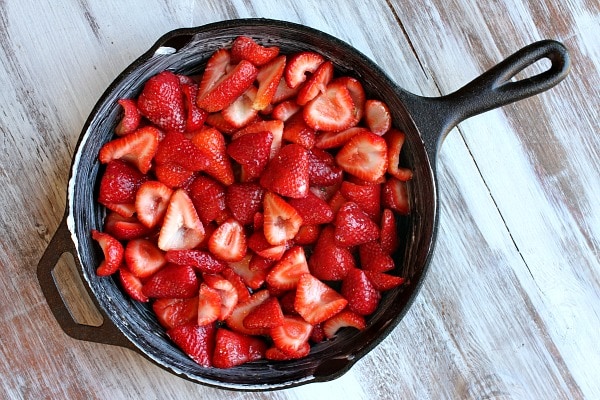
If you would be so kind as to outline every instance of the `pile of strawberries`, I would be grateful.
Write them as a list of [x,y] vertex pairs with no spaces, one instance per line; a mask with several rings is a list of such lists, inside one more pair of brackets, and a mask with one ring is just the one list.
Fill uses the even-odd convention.
[[410,213],[406,183],[413,174],[398,163],[405,135],[393,127],[388,106],[380,100],[367,99],[361,83],[350,76],[337,76],[333,64],[318,53],[306,52],[282,55],[277,47],[264,47],[249,37],[239,36],[228,49],[220,49],[211,56],[201,76],[183,76],[166,70],[149,79],[137,99],[119,99],[124,114],[114,132],[118,136],[101,147],[98,160],[104,165],[97,201],[108,209],[103,229],[90,232],[105,256],[97,271],[98,276],[116,276],[125,292],[136,301],[149,303],[170,339],[201,366],[227,368],[259,359],[288,360],[307,356],[311,344],[333,339],[340,328],[365,329],[367,317],[377,309],[383,292],[404,284],[404,278],[394,274],[393,254],[399,246],[396,217]]

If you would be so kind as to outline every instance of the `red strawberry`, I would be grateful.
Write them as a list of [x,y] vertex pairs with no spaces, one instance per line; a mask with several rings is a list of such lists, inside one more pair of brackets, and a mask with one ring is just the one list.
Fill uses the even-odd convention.
[[304,225],[313,225],[324,224],[332,222],[334,218],[334,214],[332,209],[326,202],[309,191],[306,197],[297,199],[290,199],[288,202],[298,213],[301,217]]
[[367,270],[371,271],[384,272],[391,270],[395,267],[394,261],[390,255],[384,251],[382,247],[378,241],[373,241],[359,245],[359,255],[361,263],[361,268],[366,271]]
[[231,262],[240,260],[246,255],[247,247],[246,238],[243,226],[235,219],[230,218],[218,227],[212,234],[208,243],[208,248],[214,256],[221,260]]
[[119,203],[120,204],[130,204],[135,202],[136,192],[143,183],[148,180],[148,177],[140,172],[136,168],[125,162],[120,160],[113,160],[107,163],[106,169],[101,178],[98,200],[101,204]]
[[128,269],[137,277],[143,279],[152,275],[163,267],[166,263],[164,254],[161,250],[157,248],[153,241],[146,239],[136,239],[128,241],[125,248],[124,257]]
[[203,224],[206,225],[213,221],[219,221],[222,216],[226,215],[226,202],[225,200],[226,190],[223,185],[212,178],[204,175],[198,175],[191,183],[188,189],[189,195],[194,205]]
[[[217,291],[220,297],[220,311],[218,320],[223,321],[230,317],[232,313],[239,301],[238,291],[230,279],[225,278],[221,275],[213,274],[204,274],[203,277],[206,284],[211,288]],[[228,272],[228,269],[223,270]]]
[[252,106],[255,110],[265,110],[270,105],[279,85],[279,83],[283,75],[286,62],[286,56],[282,55],[277,57],[259,69],[256,79],[258,83],[258,90]]
[[251,311],[243,320],[244,326],[249,329],[272,328],[280,325],[283,323],[284,317],[278,299],[274,297],[270,297]]
[[308,322],[313,325],[320,323],[330,318],[345,308],[349,302],[336,291],[309,273],[301,276],[297,284],[296,295],[294,306],[297,312]]
[[208,114],[205,110],[200,109],[197,105],[198,86],[195,82],[191,83],[182,84],[182,90],[186,115],[185,132],[193,132],[202,128],[207,118]]
[[198,295],[199,282],[192,267],[173,264],[167,264],[149,278],[144,284],[142,288],[142,293],[150,298],[190,298]]
[[168,262],[180,265],[188,265],[203,273],[218,273],[224,270],[227,266],[225,263],[217,259],[208,252],[195,249],[190,249],[188,250],[170,250],[165,253],[165,260]]
[[349,91],[353,101],[355,107],[354,111],[355,115],[355,121],[358,122],[363,118],[366,99],[365,91],[361,83],[357,79],[347,76],[342,76],[337,78],[330,82],[330,86],[345,86]]
[[242,278],[246,286],[253,290],[259,289],[263,284],[265,280],[267,273],[265,270],[256,269],[252,271],[249,267],[250,262],[252,255],[247,255],[239,261],[233,262],[229,262],[229,268]]
[[141,115],[137,107],[136,101],[132,99],[120,99],[116,102],[123,108],[123,115],[116,128],[115,129],[115,134],[118,136],[123,136],[133,132],[138,129],[141,121]]
[[253,180],[259,177],[262,173],[269,160],[271,151],[271,147],[273,140],[273,134],[269,131],[261,131],[251,133],[241,136],[230,142],[227,148],[227,154],[237,162],[245,167],[246,175],[246,180]]
[[321,227],[317,225],[309,225],[303,224],[294,238],[294,243],[301,246],[311,245],[317,242],[317,240],[321,231]]
[[370,182],[377,182],[386,172],[388,163],[387,156],[387,146],[385,140],[381,137],[369,132],[362,132],[352,137],[339,151],[336,156],[337,164],[346,172],[360,179]]
[[213,366],[220,368],[231,368],[249,362],[258,360],[263,358],[267,349],[267,345],[262,339],[242,334],[228,330],[224,328],[217,328],[215,347],[213,357]]
[[285,77],[285,70],[284,73],[284,79],[280,79],[279,84],[275,93],[272,100],[272,104],[276,104],[280,103],[284,101],[293,99],[297,94],[299,90],[299,87],[294,88],[290,88],[287,83]]
[[366,326],[366,322],[363,316],[349,310],[343,310],[343,311],[334,316],[328,320],[324,322],[323,327],[324,333],[326,338],[331,339],[336,336],[337,332],[342,328],[352,327],[359,330],[363,330]]
[[247,36],[238,36],[233,42],[231,46],[231,56],[234,61],[239,61],[243,59],[247,60],[256,66],[261,66],[267,63],[279,55],[279,47],[275,46],[268,47],[260,45],[253,39]]
[[158,246],[162,251],[182,249],[190,249],[195,247],[201,243],[205,235],[205,231],[203,225],[198,216],[191,199],[183,189],[178,189],[172,194],[163,222],[158,239]]
[[160,143],[155,156],[155,161],[158,165],[163,164],[177,164],[190,171],[199,171],[207,169],[209,162],[207,155],[202,151],[189,139],[184,134],[177,132],[168,132]]
[[339,245],[349,247],[369,242],[379,238],[379,227],[365,212],[360,209],[356,203],[352,202],[346,202],[338,211],[334,222],[335,230],[335,240]]
[[226,142],[223,134],[214,128],[207,127],[195,133],[191,140],[208,157],[208,165],[205,170],[206,173],[225,185],[230,185],[234,180],[233,170],[229,159],[226,153]]
[[299,90],[296,101],[300,105],[305,105],[312,100],[318,95],[325,92],[328,85],[333,77],[334,71],[334,65],[329,61],[324,61],[306,81]]
[[216,328],[214,324],[199,326],[193,323],[189,323],[171,329],[167,331],[168,337],[192,359],[201,366],[206,367],[213,367],[212,359],[215,346],[215,334]]
[[221,297],[218,291],[210,287],[204,283],[201,283],[199,288],[198,301],[198,307],[197,324],[200,326],[211,324],[219,319],[221,311]]
[[370,281],[362,270],[356,268],[349,270],[342,283],[341,295],[348,300],[348,310],[352,311],[360,315],[370,315],[375,311],[379,303],[381,297],[380,292],[376,290]]
[[391,129],[384,135],[388,148],[388,162],[387,171],[389,174],[402,181],[406,181],[412,179],[412,169],[400,167],[400,155],[405,139],[405,134],[397,129]]
[[309,182],[311,186],[329,186],[341,184],[343,177],[343,170],[335,164],[335,160],[331,154],[323,150],[317,148],[313,148],[308,152],[309,166]]
[[271,192],[266,192],[264,198],[263,204],[264,212],[264,233],[268,242],[273,245],[280,245],[293,238],[297,233],[302,223],[302,219],[298,212],[281,197],[276,194]]
[[286,141],[298,144],[307,149],[310,149],[314,146],[316,138],[316,134],[315,130],[308,126],[304,120],[302,113],[296,113],[287,120],[284,126],[283,137]]
[[130,298],[140,302],[148,302],[149,298],[143,294],[142,289],[142,281],[132,273],[128,269],[124,267],[119,267],[119,280],[123,288]]
[[167,329],[171,329],[183,325],[190,323],[196,324],[198,308],[198,296],[185,299],[177,298],[163,298],[155,299],[152,304],[152,308],[160,324]]
[[319,279],[327,281],[334,281],[343,279],[348,270],[355,267],[355,261],[351,252],[346,248],[338,245],[335,239],[334,229],[331,225],[327,225],[321,232],[316,244],[313,252],[308,261],[309,269],[312,275]]
[[365,111],[365,121],[370,131],[380,136],[384,135],[391,127],[391,115],[387,104],[379,100],[368,99],[365,103],[364,109]]
[[383,185],[382,190],[382,205],[402,215],[408,215],[410,212],[410,201],[408,195],[408,191],[407,182],[398,180],[394,177],[390,177]]
[[223,48],[214,52],[209,59],[201,76],[198,91],[197,98],[206,96],[224,78],[231,67],[231,55],[229,50]]
[[117,271],[121,265],[124,254],[124,250],[122,244],[117,239],[106,233],[93,229],[91,232],[92,239],[98,243],[103,253],[104,258],[97,269],[96,274],[100,276],[106,276],[111,275]]
[[385,253],[390,254],[394,253],[398,248],[399,244],[399,240],[397,227],[396,220],[394,214],[392,210],[387,208],[383,210],[381,219],[380,228],[380,242],[382,249]]
[[367,277],[377,291],[383,291],[390,290],[403,284],[404,284],[405,280],[404,278],[388,274],[383,272],[373,271],[364,271]]
[[272,347],[268,349],[265,354],[265,358],[270,360],[277,361],[282,361],[298,359],[305,357],[309,354],[311,349],[310,345],[307,341],[299,347],[296,351],[289,351],[285,352],[276,347]]
[[319,343],[325,340],[325,334],[323,329],[323,325],[324,324],[320,323],[313,326],[313,328],[312,333],[311,331],[310,341],[314,343]]
[[183,132],[185,129],[185,112],[183,95],[179,78],[173,73],[169,71],[164,71],[152,77],[146,82],[142,91],[138,98],[137,104],[141,114],[147,118],[158,127],[167,131],[172,131]]
[[210,126],[215,128],[224,134],[231,135],[236,132],[240,128],[237,128],[227,121],[226,121],[221,112],[215,112],[217,113],[212,113],[208,115],[205,122],[206,126]]
[[255,183],[248,182],[246,183],[235,183],[227,187],[226,194],[226,205],[236,219],[243,225],[249,225],[253,223],[255,213],[259,211],[262,207],[263,199],[265,191],[262,187]]
[[272,191],[282,196],[297,198],[306,197],[309,187],[309,177],[308,154],[306,149],[299,145],[293,143],[284,146],[267,165],[260,179],[260,184],[267,189]]
[[104,164],[116,159],[120,159],[129,163],[137,168],[141,173],[146,174],[150,169],[152,164],[152,160],[158,148],[159,138],[163,135],[159,130],[153,127],[148,126],[139,129],[134,132],[119,138],[110,141],[103,145],[99,152],[99,161]]
[[166,185],[158,181],[147,181],[141,185],[136,195],[135,204],[136,213],[137,217],[141,223],[150,228],[152,228],[161,222],[166,210],[173,191]]
[[341,147],[345,144],[354,136],[360,133],[369,132],[366,128],[358,126],[354,126],[347,129],[340,131],[330,131],[322,132],[318,135],[316,139],[315,146],[320,149],[329,149]]
[[221,276],[231,283],[237,295],[237,302],[234,304],[236,305],[240,302],[245,301],[250,298],[250,293],[249,289],[246,285],[241,277],[230,268],[228,267],[221,272]]
[[342,131],[351,127],[356,124],[353,100],[348,89],[344,86],[337,87],[333,86],[328,86],[325,91],[320,94],[304,106],[303,115],[306,122],[309,126],[316,130],[323,131]]
[[243,321],[252,311],[270,297],[269,290],[260,290],[255,292],[246,300],[240,302],[236,305],[231,314],[226,321],[227,326],[231,329],[237,332],[250,335],[259,335],[268,333],[268,330],[261,328],[251,329],[244,327]]
[[283,133],[284,125],[283,121],[277,120],[267,120],[265,121],[258,121],[254,122],[239,130],[232,136],[232,140],[236,141],[235,140],[244,135],[251,133],[269,131],[273,137],[271,147],[270,158],[272,158],[278,153],[281,148],[282,144],[282,137]]
[[157,180],[164,184],[171,189],[186,187],[194,177],[194,171],[189,170],[176,163],[165,163],[163,164],[159,164],[154,167],[154,172],[157,178]]
[[287,248],[287,242],[277,245],[271,245],[267,240],[265,236],[264,232],[262,228],[258,228],[252,233],[248,239],[248,247],[257,255],[266,259],[275,261],[280,259],[283,255]]
[[314,73],[317,69],[325,60],[320,54],[312,52],[300,52],[293,55],[289,60],[286,66],[284,74],[284,78],[288,86],[293,89],[299,87],[299,85],[305,81],[308,73]]
[[104,231],[119,240],[130,240],[143,237],[150,234],[151,230],[139,222],[139,220],[135,217],[124,217],[116,212],[109,212],[106,217],[104,223]]
[[292,353],[297,352],[305,346],[310,336],[312,329],[312,325],[300,317],[296,316],[285,316],[282,324],[276,327],[270,329],[270,335],[273,341],[274,345],[285,353]]
[[282,258],[276,263],[274,265],[266,277],[266,280],[269,286],[276,289],[285,290],[289,290],[295,288],[301,276],[309,271],[307,262],[303,248],[299,246],[295,246],[285,252]]
[[249,265],[249,269],[252,270],[263,270],[267,271],[270,270],[277,260],[275,260],[263,257],[258,254],[253,254],[250,261]]
[[225,121],[235,128],[241,128],[247,125],[251,122],[255,120],[258,114],[258,110],[254,109],[253,107],[257,94],[257,88],[252,85],[231,104],[221,111],[221,113]]
[[203,89],[204,77],[200,85],[200,90],[198,95],[197,106],[209,112],[214,112],[221,111],[232,103],[250,87],[256,78],[258,71],[256,67],[248,61],[242,60],[230,70],[226,71],[224,76],[220,77],[206,93]]
[[372,184],[368,183],[363,185],[359,185],[345,180],[341,185],[340,190],[341,194],[349,201],[355,202],[357,205],[375,221],[379,221],[381,210],[381,186],[378,184]]
[[279,103],[274,107],[270,115],[275,119],[281,120],[285,122],[293,115],[294,115],[303,108],[293,100],[287,100]]
[[135,212],[135,203],[105,203],[104,206],[109,210],[114,212],[122,217],[126,218],[130,218],[132,217],[137,220],[134,216]]

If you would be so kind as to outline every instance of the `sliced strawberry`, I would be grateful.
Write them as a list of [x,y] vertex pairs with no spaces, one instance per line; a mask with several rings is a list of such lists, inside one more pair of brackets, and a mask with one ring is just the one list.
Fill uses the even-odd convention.
[[391,256],[383,250],[381,245],[377,240],[359,245],[359,255],[362,269],[366,271],[370,271],[385,272],[394,269],[395,265]]
[[227,266],[225,263],[217,259],[211,254],[205,251],[194,249],[189,249],[187,250],[170,250],[166,252],[164,256],[166,261],[172,263],[180,265],[188,265],[203,273],[218,273],[224,270]]
[[158,246],[162,251],[185,249],[190,249],[195,247],[201,243],[205,235],[204,227],[198,216],[191,199],[183,189],[178,189],[172,194],[163,222],[158,239]]
[[233,262],[229,262],[229,268],[242,278],[246,286],[253,290],[259,289],[263,284],[265,280],[267,273],[265,270],[256,269],[252,271],[249,266],[252,255],[247,255],[239,261]]
[[[220,311],[218,319],[221,321],[228,319],[239,302],[239,298],[238,291],[230,279],[225,278],[221,275],[215,274],[204,274],[203,277],[206,284],[211,288],[217,291],[220,297]],[[223,270],[228,272],[228,269]]]
[[237,332],[250,335],[261,335],[269,332],[267,329],[260,328],[256,329],[249,329],[244,326],[243,321],[252,311],[270,297],[268,290],[260,290],[255,292],[246,300],[238,303],[229,317],[227,318],[226,323],[229,328]]
[[221,111],[223,118],[232,126],[236,128],[241,128],[247,125],[251,122],[255,120],[258,114],[258,110],[253,107],[257,94],[258,89],[252,85],[231,104]]
[[305,357],[309,354],[311,349],[310,344],[307,342],[302,345],[295,351],[289,351],[285,352],[280,349],[276,347],[272,347],[268,349],[265,354],[265,358],[270,360],[277,361],[282,361],[298,359]]
[[279,47],[275,46],[267,47],[259,44],[254,39],[247,36],[238,36],[233,42],[231,46],[231,58],[236,62],[244,59],[249,61],[256,66],[261,66],[269,62],[278,56],[279,52]]
[[245,167],[247,181],[254,180],[260,177],[270,158],[273,135],[270,131],[260,131],[246,134],[235,139],[227,145],[227,154],[237,162]]
[[357,79],[347,76],[344,76],[333,79],[330,83],[330,86],[345,86],[349,91],[352,98],[355,109],[354,108],[355,120],[357,122],[363,118],[366,99],[366,95],[363,87],[361,83]]
[[[113,211],[117,214],[125,218],[129,218],[134,216],[135,212],[135,203],[105,203],[104,205],[108,210]],[[133,218],[137,221],[135,217]]]
[[382,205],[402,215],[408,215],[410,212],[410,201],[408,195],[408,191],[407,182],[399,180],[395,177],[391,177],[383,184],[382,191]]
[[402,181],[406,181],[412,179],[412,171],[408,168],[400,167],[400,155],[405,139],[405,133],[392,128],[384,135],[388,148],[388,162],[387,171],[389,174]]
[[194,171],[189,170],[176,163],[166,163],[155,165],[154,170],[157,180],[164,184],[171,189],[186,187],[193,179],[195,175]]
[[258,90],[252,106],[255,110],[265,110],[271,103],[276,92],[283,75],[286,62],[286,55],[282,55],[277,57],[259,69],[256,79],[258,83]]
[[119,267],[119,281],[123,290],[127,293],[129,297],[137,301],[142,302],[148,302],[149,298],[143,294],[142,289],[142,281],[132,273],[128,269],[124,267]]
[[137,107],[136,101],[132,99],[120,99],[116,102],[123,108],[123,115],[115,129],[115,134],[118,136],[123,136],[133,132],[138,129],[141,121],[141,115]]
[[207,118],[208,114],[205,110],[201,109],[197,106],[198,85],[193,81],[181,85],[183,95],[186,117],[185,132],[193,132],[202,128]]
[[183,325],[190,323],[196,325],[198,309],[198,296],[185,299],[177,298],[160,298],[155,300],[152,304],[152,308],[160,324],[167,329],[171,329]]
[[166,185],[158,181],[147,181],[141,185],[136,195],[135,206],[137,217],[141,223],[150,228],[155,227],[163,218],[173,191]]
[[288,86],[293,89],[299,87],[307,78],[307,74],[314,73],[321,64],[325,61],[324,57],[317,53],[305,51],[307,52],[300,52],[293,55],[289,60],[286,66],[284,74],[284,78]]
[[230,262],[239,261],[246,255],[247,249],[246,237],[243,226],[235,219],[230,218],[218,227],[211,236],[208,243],[208,248],[214,256],[221,260]]
[[264,211],[264,233],[268,242],[273,245],[280,245],[293,238],[297,233],[302,223],[302,218],[294,208],[281,197],[276,194],[271,192],[267,192],[264,197],[263,205]]
[[277,245],[273,245],[268,242],[265,236],[264,232],[262,228],[258,228],[249,236],[248,241],[248,247],[257,255],[261,257],[266,259],[275,261],[280,260],[283,255],[287,249],[287,242]]
[[277,119],[285,122],[292,116],[299,112],[303,108],[293,100],[285,100],[276,105],[271,112],[271,116],[275,119]]
[[381,298],[380,292],[376,290],[371,282],[362,270],[356,268],[350,269],[342,282],[341,295],[348,300],[348,310],[352,311],[360,315],[370,315],[375,311]]
[[103,253],[104,259],[96,270],[96,274],[99,276],[106,276],[111,275],[117,271],[121,265],[124,255],[124,250],[122,244],[116,239],[107,233],[104,233],[94,229],[91,232],[91,236],[99,245]]
[[297,312],[308,322],[313,325],[320,323],[330,318],[345,308],[349,302],[336,291],[309,273],[301,276],[297,284],[296,295],[294,306]]
[[289,142],[298,144],[307,149],[311,149],[314,145],[316,140],[316,134],[315,130],[308,126],[304,120],[302,113],[296,113],[287,120],[284,126],[283,139]]
[[285,77],[285,70],[284,72],[284,79],[281,79],[272,100],[272,104],[277,104],[289,100],[293,100],[297,94],[299,90],[299,86],[295,88],[290,88],[287,83]]
[[129,163],[137,168],[141,173],[146,174],[150,169],[152,164],[152,160],[158,148],[159,138],[163,135],[159,130],[153,127],[148,126],[139,129],[134,132],[119,138],[110,141],[103,145],[99,152],[99,161],[104,164],[116,159],[120,159]]
[[242,334],[223,328],[217,328],[215,347],[213,357],[213,366],[219,368],[230,368],[253,361],[259,360],[263,358],[267,349],[267,345],[262,339]]
[[331,186],[341,184],[343,177],[343,172],[340,167],[336,165],[335,160],[331,154],[323,150],[317,148],[313,148],[308,152],[309,166],[309,184],[312,186]]
[[135,239],[127,242],[124,253],[124,259],[129,270],[137,277],[143,279],[152,275],[163,267],[166,263],[164,253],[156,246],[154,242],[147,239]]
[[344,278],[348,270],[355,267],[355,261],[351,252],[346,248],[338,245],[335,239],[335,234],[333,226],[328,225],[322,230],[313,252],[308,261],[309,269],[312,275],[319,279],[327,281],[336,281]]
[[172,131],[183,132],[185,129],[186,116],[183,95],[180,81],[177,75],[169,71],[163,71],[149,79],[145,84],[138,98],[137,105],[140,113],[150,120],[153,124],[166,131]]
[[360,179],[370,182],[375,182],[381,178],[386,172],[388,163],[387,156],[387,146],[385,140],[381,137],[369,132],[363,132],[352,137],[340,150],[336,156],[337,164],[346,172]]
[[221,297],[218,291],[210,287],[204,283],[201,283],[199,288],[198,301],[198,307],[197,324],[200,326],[211,324],[219,319],[221,311]]
[[158,164],[177,164],[190,171],[199,171],[204,170],[209,166],[209,161],[206,154],[197,147],[183,133],[175,132],[168,132],[160,143],[155,156],[155,162]]
[[391,127],[391,122],[392,118],[387,104],[382,101],[370,99],[365,102],[364,108],[365,112],[364,116],[366,124],[370,131],[380,136],[384,135]]
[[323,61],[311,76],[307,78],[305,82],[301,87],[298,93],[296,101],[300,105],[305,105],[320,94],[325,92],[329,83],[332,80],[334,72],[334,65],[329,61]]
[[144,237],[150,234],[152,230],[141,224],[136,217],[124,217],[116,212],[109,212],[106,217],[104,223],[104,231],[119,240],[130,240]]
[[266,277],[266,281],[270,287],[281,290],[289,290],[295,288],[301,276],[309,272],[307,261],[305,256],[304,249],[300,246],[294,246],[287,251],[278,262],[274,264],[274,265]]
[[278,153],[281,148],[282,144],[282,137],[283,133],[284,125],[283,121],[277,120],[267,120],[263,121],[257,121],[243,128],[238,131],[232,136],[232,140],[235,140],[244,135],[251,133],[269,131],[273,137],[271,147],[270,158],[272,158]]
[[321,231],[321,227],[317,225],[309,225],[303,224],[294,238],[294,243],[301,246],[305,246],[315,244],[318,238]]
[[335,230],[335,240],[339,245],[349,247],[358,245],[379,239],[379,227],[365,212],[360,209],[356,203],[352,202],[346,202],[338,211],[334,222]]
[[297,352],[305,346],[308,341],[312,330],[312,325],[300,317],[298,316],[285,316],[282,324],[276,327],[270,329],[270,335],[273,341],[274,345],[285,353],[292,353]]
[[203,73],[202,73],[198,91],[197,98],[205,96],[216,87],[216,86],[226,75],[231,66],[231,54],[229,50],[222,48],[215,51],[208,60]]
[[225,185],[230,185],[234,180],[233,170],[229,159],[226,153],[226,142],[223,134],[214,128],[207,127],[194,134],[191,140],[208,158],[208,165],[205,170],[206,173]]
[[332,222],[334,218],[334,214],[332,209],[326,202],[309,191],[309,192],[305,198],[291,199],[288,202],[298,213],[302,217],[303,224],[312,225],[324,224]]
[[315,147],[322,149],[329,149],[341,147],[345,144],[354,136],[360,133],[369,132],[366,128],[358,126],[354,126],[347,129],[340,131],[331,131],[321,132],[316,138]]
[[135,202],[136,195],[137,191],[142,184],[148,180],[147,175],[141,173],[138,169],[123,161],[117,159],[107,163],[105,172],[102,175],[98,197],[98,201],[102,204],[118,203],[122,204],[126,203],[130,204]]
[[235,183],[227,187],[225,199],[228,208],[234,217],[243,225],[249,225],[253,223],[255,213],[262,209],[262,205],[265,191],[262,187],[255,183],[249,182],[244,183]]
[[323,327],[324,333],[326,338],[331,339],[335,337],[337,333],[340,329],[349,327],[354,328],[360,330],[364,330],[366,327],[366,322],[363,316],[349,310],[343,310],[343,311],[334,316],[328,320],[324,322]]
[[309,172],[308,153],[306,149],[299,145],[292,143],[282,147],[275,157],[267,165],[260,179],[260,184],[267,189],[282,196],[297,198],[306,197],[309,187]]
[[200,90],[198,95],[197,106],[209,112],[214,112],[221,111],[232,103],[250,87],[257,76],[258,70],[253,64],[246,60],[242,60],[230,70],[226,71],[224,76],[220,77],[208,91],[204,92],[203,89],[204,77],[200,85]]
[[192,267],[173,264],[167,264],[158,271],[153,274],[143,285],[142,290],[143,294],[151,298],[189,298],[197,296],[199,287],[199,282]]
[[269,271],[275,263],[278,260],[275,260],[263,257],[257,254],[253,254],[250,261],[249,268],[251,270],[260,270]]
[[357,123],[355,116],[353,100],[348,89],[344,86],[337,87],[335,86],[328,86],[325,91],[320,94],[304,106],[303,113],[304,118],[307,124],[315,130],[324,131],[342,131],[351,127]]
[[368,183],[363,185],[359,185],[345,180],[341,185],[340,190],[341,194],[349,201],[354,202],[375,221],[379,221],[381,212],[381,185]]
[[225,202],[226,189],[223,185],[212,178],[204,175],[198,175],[191,183],[188,188],[189,195],[200,218],[203,224],[206,225],[213,221],[219,220],[222,216],[226,214],[226,200]]
[[243,322],[244,326],[249,329],[259,329],[264,328],[268,329],[276,327],[282,324],[284,319],[284,316],[279,303],[278,299],[274,297],[270,297],[251,311],[244,319]]
[[240,128],[237,128],[227,121],[223,116],[221,112],[215,112],[217,113],[212,113],[208,115],[205,122],[206,126],[211,126],[223,133],[227,135],[231,135],[236,132]]
[[[309,340],[314,343],[319,343],[325,340],[326,339],[325,334],[323,328],[323,323],[320,323],[313,326],[313,329]],[[340,314],[335,314],[338,315]]]
[[387,208],[383,210],[381,219],[380,228],[380,243],[383,251],[388,254],[392,254],[398,249],[399,245],[399,240],[397,226],[395,217],[393,211]]
[[[237,302],[234,304],[237,305],[237,303],[245,301],[250,298],[250,290],[246,285],[241,277],[230,268],[226,267],[221,273],[222,276],[231,283],[237,294]],[[233,303],[230,300],[229,303]]]
[[213,367],[212,359],[215,346],[215,336],[216,328],[214,324],[208,324],[203,326],[199,326],[193,323],[189,323],[171,329],[166,332],[169,338],[193,360],[200,365],[204,367]]
[[388,274],[383,272],[373,271],[364,271],[366,276],[372,284],[375,289],[380,292],[390,290],[404,284],[405,280],[404,278]]

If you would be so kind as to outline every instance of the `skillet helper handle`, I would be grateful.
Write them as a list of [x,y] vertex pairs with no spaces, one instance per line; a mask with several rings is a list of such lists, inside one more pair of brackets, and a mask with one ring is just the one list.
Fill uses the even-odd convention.
[[76,254],[76,249],[67,226],[67,216],[65,215],[38,263],[37,270],[38,281],[48,304],[55,318],[65,333],[75,339],[124,347],[133,349],[133,345],[110,321],[94,300],[96,306],[102,315],[103,321],[100,326],[95,326],[80,324],[76,322],[62,296],[53,275],[53,271],[57,263],[63,254],[70,253],[79,267],[80,267]]

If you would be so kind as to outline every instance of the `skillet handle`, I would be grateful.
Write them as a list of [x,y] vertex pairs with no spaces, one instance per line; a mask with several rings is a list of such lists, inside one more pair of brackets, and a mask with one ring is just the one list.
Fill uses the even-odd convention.
[[82,269],[77,258],[75,245],[71,239],[67,224],[67,216],[65,215],[40,260],[37,267],[37,275],[40,286],[48,304],[58,323],[65,333],[75,339],[119,346],[135,350],[133,344],[111,322],[103,310],[99,308],[94,298],[90,296],[103,318],[101,326],[95,326],[80,324],[75,321],[62,296],[52,273],[58,261],[64,253],[70,253],[76,261],[78,269]]

